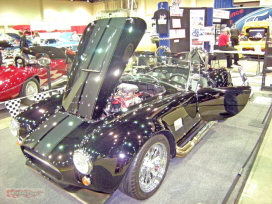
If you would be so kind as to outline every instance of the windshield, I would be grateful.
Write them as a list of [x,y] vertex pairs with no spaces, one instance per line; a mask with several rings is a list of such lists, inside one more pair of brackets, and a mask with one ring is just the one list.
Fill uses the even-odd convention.
[[160,80],[173,85],[178,88],[185,89],[190,89],[195,90],[197,81],[200,77],[200,72],[207,68],[206,56],[206,52],[199,49],[195,49],[190,52],[185,52],[174,54],[165,53],[161,56],[155,56],[150,53],[143,53],[139,55],[135,55],[136,65],[128,65],[125,71],[126,73],[134,75],[140,74],[155,79]]
[[264,28],[250,28],[252,29],[248,29],[249,35],[249,39],[255,41],[253,40],[257,41],[260,40],[264,38],[266,34],[266,29]]

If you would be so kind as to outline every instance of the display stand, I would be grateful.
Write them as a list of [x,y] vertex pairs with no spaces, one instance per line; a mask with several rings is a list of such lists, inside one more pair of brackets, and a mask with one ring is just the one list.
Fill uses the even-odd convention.
[[[157,31],[159,35],[159,47],[166,47],[170,49],[170,45],[169,30],[169,23],[170,19],[164,19],[163,18],[163,22],[164,20],[167,26],[167,32],[165,33],[158,32],[158,28]],[[159,2],[158,5],[158,11],[154,12],[156,13],[156,12],[164,10],[167,10],[168,12],[168,2]],[[156,27],[158,27],[159,26],[161,22],[159,21],[162,21],[162,19],[158,19],[157,21],[156,19]],[[162,51],[158,54],[162,55],[163,50],[160,50]],[[168,18],[166,15],[165,18]],[[154,16],[153,18],[155,17],[155,13]]]
[[[203,38],[205,34],[207,27],[212,26],[213,12],[213,8],[180,7],[177,5],[168,6],[168,2],[158,2],[158,10],[154,14],[153,19],[156,19],[157,32],[159,35],[159,47],[166,47],[170,49],[172,54],[173,53],[187,52],[196,47],[200,47],[205,48],[208,52],[210,49],[210,45],[209,40],[207,41],[205,37]],[[161,33],[157,26],[161,27],[163,23],[160,24],[160,20],[165,21],[167,19],[168,33]],[[169,10],[170,16],[162,14],[158,15],[158,12],[161,12],[161,10]]]

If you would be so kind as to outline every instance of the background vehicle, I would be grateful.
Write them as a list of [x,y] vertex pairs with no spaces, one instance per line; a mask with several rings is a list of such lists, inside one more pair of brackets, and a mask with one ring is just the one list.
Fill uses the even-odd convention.
[[111,18],[96,21],[88,25],[82,38],[82,42],[74,59],[70,72],[65,94],[53,96],[30,107],[12,121],[12,132],[19,137],[21,150],[27,159],[26,164],[40,172],[46,177],[66,190],[80,196],[84,191],[85,199],[90,199],[99,193],[99,199],[106,199],[118,188],[131,197],[142,200],[152,196],[161,185],[168,168],[170,158],[185,156],[203,136],[206,131],[211,127],[210,121],[227,118],[236,115],[246,105],[250,92],[250,86],[230,87],[229,75],[227,71],[223,69],[217,70],[207,69],[207,53],[195,50],[188,54],[186,60],[158,58],[159,66],[145,68],[135,74],[129,70],[125,71],[126,66],[146,29],[146,24],[141,18]]
[[51,46],[59,48],[67,48],[75,51],[77,49],[79,42],[64,40],[66,39],[50,38],[43,38],[45,39],[41,39],[41,46]]
[[[71,62],[67,61],[65,53],[61,50],[57,48],[53,47],[44,47],[40,46],[38,47],[33,47],[30,49],[33,55],[25,54],[20,54],[16,56],[14,60],[14,64],[0,67],[0,101],[4,101],[12,99],[18,97],[18,96],[23,97],[35,94],[39,92],[43,86],[47,86],[48,79],[47,75],[47,71],[46,67],[41,67],[37,62],[36,54],[41,53],[47,54],[51,58],[50,71],[50,76],[52,83],[56,82],[62,77],[66,77],[67,71],[69,67]],[[28,103],[27,100],[24,102]]]
[[239,43],[243,50],[253,50],[257,47],[259,47],[262,51],[266,51],[265,50],[266,39],[270,37],[267,35],[270,35],[272,30],[271,29],[271,23],[267,21],[252,21],[244,24],[242,31],[242,35],[240,39],[240,43]]

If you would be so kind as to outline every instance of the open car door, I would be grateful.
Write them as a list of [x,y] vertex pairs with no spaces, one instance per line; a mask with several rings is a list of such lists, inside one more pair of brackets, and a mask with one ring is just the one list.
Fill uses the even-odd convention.
[[202,88],[197,91],[198,101],[198,109],[201,116],[203,120],[207,121],[222,120],[233,116],[237,114],[244,108],[248,101],[251,91],[251,87],[247,86],[243,86],[239,87],[235,87],[213,88]]

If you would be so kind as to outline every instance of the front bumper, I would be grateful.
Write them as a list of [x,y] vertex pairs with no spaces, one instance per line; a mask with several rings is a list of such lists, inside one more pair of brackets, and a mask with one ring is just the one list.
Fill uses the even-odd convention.
[[101,193],[94,191],[86,189],[84,189],[79,187],[66,184],[62,184],[56,181],[49,175],[42,171],[37,167],[30,162],[30,160],[27,160],[26,163],[27,166],[40,173],[50,181],[59,187],[64,190],[72,196],[76,198],[78,200],[84,203],[101,204],[106,202],[112,195],[112,194]]
[[265,42],[263,41],[253,42],[255,41],[240,41],[239,45],[242,49],[253,50],[254,50],[256,46],[260,47],[262,51],[263,50],[265,49]]

